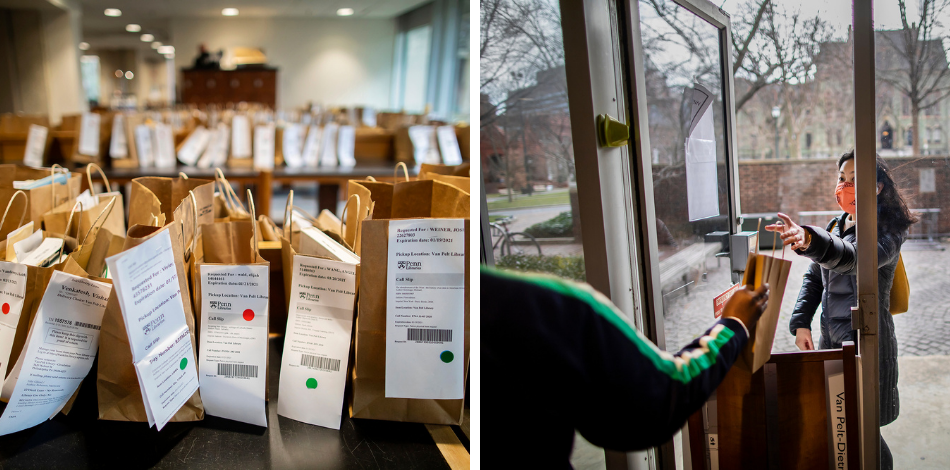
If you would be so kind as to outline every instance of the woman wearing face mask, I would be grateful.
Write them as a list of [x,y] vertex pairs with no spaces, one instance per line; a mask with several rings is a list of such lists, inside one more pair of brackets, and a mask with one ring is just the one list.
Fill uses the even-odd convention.
[[[843,341],[856,341],[856,335],[851,326],[851,307],[856,306],[857,292],[856,279],[857,268],[854,151],[842,155],[838,162],[838,182],[835,192],[836,201],[844,213],[830,222],[825,229],[813,226],[799,226],[784,214],[778,214],[784,223],[769,225],[765,229],[779,233],[785,245],[789,245],[799,254],[813,260],[803,278],[803,284],[790,321],[790,333],[796,337],[796,344],[802,351],[815,349],[811,329],[812,320],[818,306],[822,306],[819,349],[840,348]],[[899,414],[897,348],[893,319],[889,313],[890,293],[901,248],[910,225],[919,220],[909,209],[893,180],[886,162],[877,156],[879,303],[880,418],[882,426],[893,422]],[[881,469],[889,469],[893,466],[890,452],[882,438]]]

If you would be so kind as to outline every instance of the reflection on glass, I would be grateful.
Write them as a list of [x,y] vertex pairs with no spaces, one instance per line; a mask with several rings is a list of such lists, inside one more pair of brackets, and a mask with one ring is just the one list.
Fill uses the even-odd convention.
[[[657,233],[666,343],[671,347],[684,344],[704,331],[712,317],[712,298],[731,286],[731,273],[728,258],[716,258],[716,254],[724,251],[729,229],[729,210],[722,91],[722,68],[719,46],[719,29],[671,1],[643,0],[640,4],[641,31],[645,54],[644,59]],[[693,90],[710,91],[708,110],[698,107],[700,93]]]

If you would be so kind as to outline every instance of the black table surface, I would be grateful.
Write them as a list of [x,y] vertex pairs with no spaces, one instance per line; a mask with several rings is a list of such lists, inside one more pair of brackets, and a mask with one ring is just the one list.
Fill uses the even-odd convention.
[[[95,384],[96,364],[81,387],[79,397],[68,417],[62,414],[36,427],[0,438],[0,468],[184,468],[205,469],[268,468],[375,469],[380,468],[449,469],[448,465],[424,425],[347,418],[344,409],[341,430],[335,430],[307,424],[277,415],[279,372],[283,337],[270,338],[268,388],[270,400],[267,404],[268,427],[264,428],[206,415],[205,420],[191,423],[169,423],[159,432],[147,424],[98,420]],[[457,427],[453,427],[467,447],[468,442]]]

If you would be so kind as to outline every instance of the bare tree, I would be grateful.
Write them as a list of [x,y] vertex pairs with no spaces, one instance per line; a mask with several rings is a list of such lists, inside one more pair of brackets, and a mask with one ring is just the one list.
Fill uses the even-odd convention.
[[898,0],[902,29],[894,32],[885,32],[877,36],[883,38],[887,48],[877,67],[877,78],[901,92],[910,102],[912,122],[912,146],[914,155],[919,155],[921,136],[919,118],[921,110],[936,105],[950,94],[950,71],[942,38],[937,30],[940,26],[939,19],[950,4],[950,0],[921,0],[919,4],[919,15],[916,22],[909,22],[906,7],[906,0]]
[[788,14],[783,12],[776,13],[774,8],[770,8],[766,15],[768,25],[766,33],[771,42],[777,63],[778,80],[782,105],[782,122],[786,130],[788,152],[792,158],[801,158],[801,137],[805,127],[814,120],[816,108],[820,98],[818,91],[818,82],[815,78],[819,53],[822,44],[830,40],[830,29],[826,23],[818,17],[803,20],[799,13]]

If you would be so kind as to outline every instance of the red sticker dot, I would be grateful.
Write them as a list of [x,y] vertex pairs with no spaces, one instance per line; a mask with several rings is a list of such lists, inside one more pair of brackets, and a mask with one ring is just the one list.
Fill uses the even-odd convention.
[[7,303],[3,303],[2,308],[2,313],[4,314],[8,314],[10,310],[10,305]]
[[250,309],[246,309],[243,313],[243,318],[247,321],[252,321],[254,317],[254,312]]

